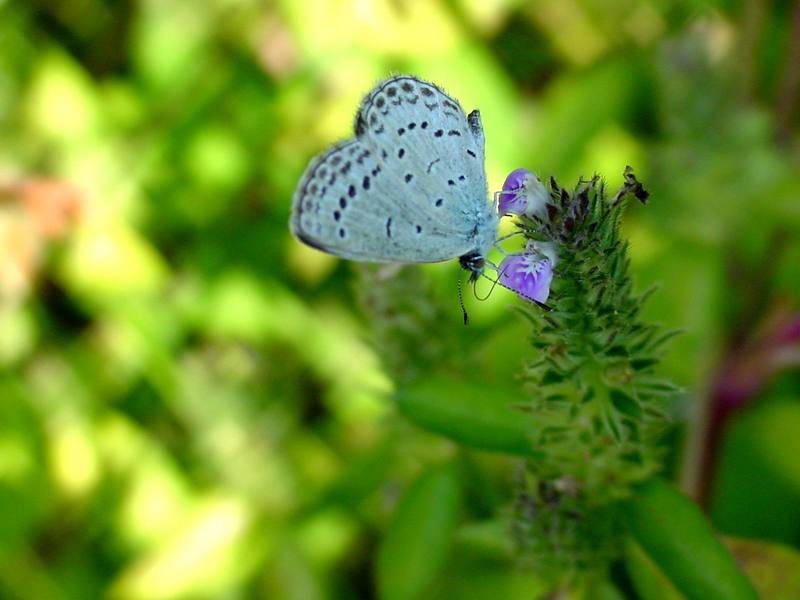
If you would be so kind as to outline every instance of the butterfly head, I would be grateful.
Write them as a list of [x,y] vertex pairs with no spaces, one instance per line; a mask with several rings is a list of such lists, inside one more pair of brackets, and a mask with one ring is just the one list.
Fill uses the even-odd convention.
[[470,273],[469,282],[474,283],[480,277],[483,272],[486,262],[485,258],[479,251],[473,251],[459,257],[460,266]]

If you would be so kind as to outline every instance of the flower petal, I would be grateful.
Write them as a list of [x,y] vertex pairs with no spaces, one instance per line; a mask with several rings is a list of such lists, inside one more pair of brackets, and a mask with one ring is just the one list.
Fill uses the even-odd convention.
[[501,215],[514,214],[523,214],[527,204],[523,188],[525,182],[529,175],[531,175],[530,171],[521,168],[513,171],[506,177],[503,186],[503,192],[501,192],[498,204],[498,211]]
[[500,277],[499,282],[516,293],[522,298],[544,303],[549,296],[551,282],[553,274],[551,261],[535,253],[512,254],[504,258],[499,268]]
[[528,169],[520,168],[513,171],[507,176],[503,185],[503,191],[517,190],[523,187],[527,179],[532,174]]
[[501,215],[509,215],[546,216],[546,204],[550,194],[539,180],[535,174],[525,169],[521,168],[513,171],[508,175],[503,185],[503,190],[500,194],[498,205],[498,210]]

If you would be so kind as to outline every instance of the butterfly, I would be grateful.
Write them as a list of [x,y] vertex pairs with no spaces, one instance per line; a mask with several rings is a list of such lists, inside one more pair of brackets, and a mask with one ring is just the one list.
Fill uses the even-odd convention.
[[335,144],[311,160],[300,180],[293,196],[290,227],[296,237],[309,246],[349,260],[382,263],[423,263],[459,259],[461,267],[468,271],[472,283],[480,277],[487,263],[487,253],[496,240],[499,217],[494,204],[489,202],[484,164],[484,134],[479,111],[475,110],[466,115],[459,102],[436,85],[408,75],[399,75],[381,81],[362,100],[354,121],[354,137]]

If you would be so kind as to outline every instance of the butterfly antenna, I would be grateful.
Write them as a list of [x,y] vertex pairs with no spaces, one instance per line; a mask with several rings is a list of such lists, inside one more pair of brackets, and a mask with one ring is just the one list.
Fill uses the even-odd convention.
[[485,301],[490,297],[499,281],[505,269],[499,272],[496,279],[492,279],[483,273],[480,275],[493,283],[491,287],[486,295],[482,297],[478,296],[476,286],[473,288],[473,292],[476,299],[480,301]]
[[462,280],[460,275],[457,281],[457,289],[459,304],[463,313],[463,317],[464,325],[467,326],[469,322],[469,318],[463,301],[462,288]]

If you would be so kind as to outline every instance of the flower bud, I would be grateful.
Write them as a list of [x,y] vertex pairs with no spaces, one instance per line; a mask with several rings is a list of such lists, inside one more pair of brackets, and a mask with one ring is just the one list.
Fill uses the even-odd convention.
[[503,191],[499,194],[498,211],[500,215],[523,215],[531,217],[535,216],[546,217],[546,206],[550,194],[534,173],[522,168],[513,171],[508,175],[503,185]]

